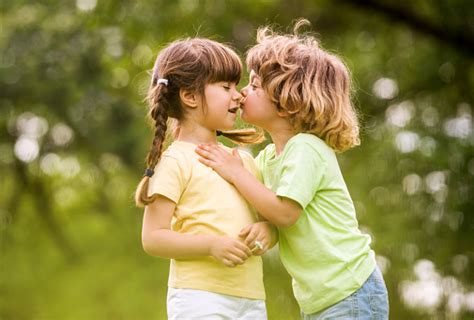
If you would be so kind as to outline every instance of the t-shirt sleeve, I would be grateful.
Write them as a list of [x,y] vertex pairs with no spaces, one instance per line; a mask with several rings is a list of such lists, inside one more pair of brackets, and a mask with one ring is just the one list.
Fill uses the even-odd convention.
[[281,168],[281,173],[280,178],[276,192],[277,196],[289,198],[297,202],[304,208],[311,202],[317,192],[320,188],[326,171],[327,165],[314,146],[304,143],[289,145],[288,151],[285,152]]
[[263,150],[261,150],[255,158],[254,160],[255,164],[260,172],[262,172],[263,168],[264,158],[265,149]]
[[250,153],[249,153],[245,151],[239,150],[239,154],[241,157],[244,164],[244,167],[250,172],[260,181],[262,181],[261,173],[258,167],[256,162]]
[[149,196],[156,194],[162,195],[168,198],[174,202],[178,203],[186,184],[185,180],[182,160],[177,157],[174,157],[169,155],[163,154],[159,162],[155,168],[155,173],[151,178],[149,183],[148,192]]

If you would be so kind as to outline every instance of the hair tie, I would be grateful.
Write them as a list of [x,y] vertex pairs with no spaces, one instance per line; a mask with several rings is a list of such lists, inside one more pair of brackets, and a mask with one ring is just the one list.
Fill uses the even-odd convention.
[[168,79],[161,78],[157,80],[157,85],[162,84],[164,84],[166,87],[168,84]]
[[154,170],[150,168],[148,168],[145,170],[145,174],[144,175],[148,177],[152,177],[154,173]]
[[223,132],[219,130],[216,130],[216,136],[222,136],[223,134]]

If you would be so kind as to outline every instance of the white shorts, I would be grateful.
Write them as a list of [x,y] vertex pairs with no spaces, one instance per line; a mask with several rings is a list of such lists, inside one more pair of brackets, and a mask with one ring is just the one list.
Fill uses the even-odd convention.
[[169,286],[167,298],[167,312],[169,320],[199,319],[214,320],[230,319],[266,320],[267,316],[265,301],[261,300],[250,299],[221,294],[201,290],[170,288]]

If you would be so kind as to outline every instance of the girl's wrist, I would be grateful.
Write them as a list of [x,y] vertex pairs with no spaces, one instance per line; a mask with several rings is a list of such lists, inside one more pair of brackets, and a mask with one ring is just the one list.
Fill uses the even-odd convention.
[[213,244],[215,243],[216,239],[216,237],[211,235],[203,235],[205,244],[205,251],[207,256],[212,256],[213,250]]

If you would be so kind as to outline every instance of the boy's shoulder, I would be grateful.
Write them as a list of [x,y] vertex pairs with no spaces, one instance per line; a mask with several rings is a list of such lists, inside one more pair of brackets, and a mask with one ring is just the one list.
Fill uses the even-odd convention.
[[334,153],[334,151],[325,141],[313,134],[305,133],[299,133],[290,139],[287,144],[289,148],[287,149],[300,148],[307,148],[312,149],[319,153]]
[[274,157],[275,151],[275,144],[271,143],[267,145],[266,144],[265,148],[259,151],[257,157],[254,159],[261,159],[270,158]]
[[289,140],[288,143],[289,145],[302,144],[307,144],[312,145],[316,147],[323,147],[328,148],[329,146],[325,143],[326,142],[314,134],[304,133],[298,133]]

